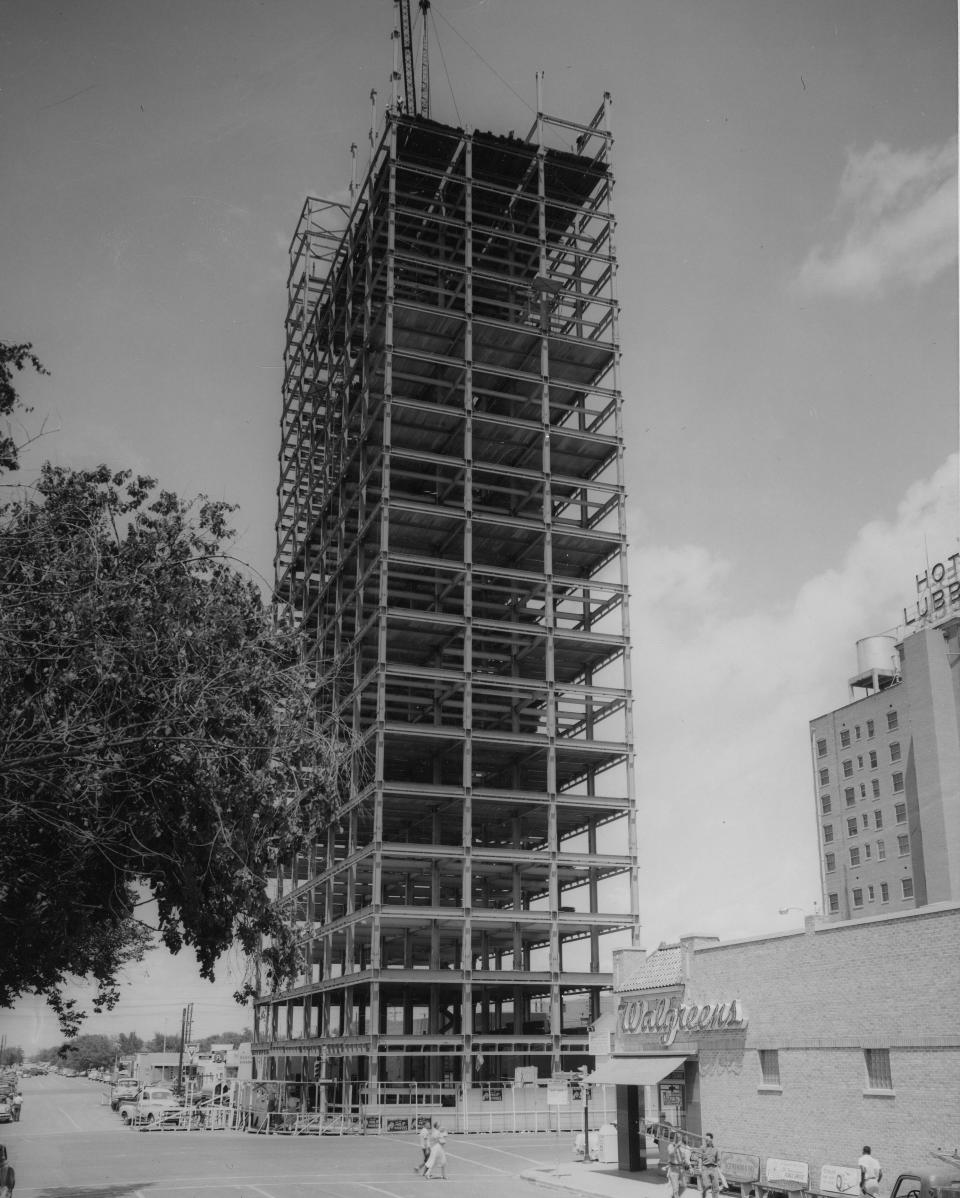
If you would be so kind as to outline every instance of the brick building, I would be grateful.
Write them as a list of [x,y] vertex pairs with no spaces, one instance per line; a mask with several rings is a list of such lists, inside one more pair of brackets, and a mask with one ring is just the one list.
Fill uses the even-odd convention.
[[754,1180],[777,1189],[776,1162],[790,1167],[789,1176],[806,1174],[806,1188],[820,1189],[824,1166],[854,1166],[864,1143],[871,1145],[891,1183],[900,1171],[937,1164],[932,1154],[960,1144],[960,1029],[957,1024],[956,963],[960,956],[960,905],[944,903],[837,924],[807,918],[804,930],[729,943],[694,936],[650,953],[628,948],[615,956],[615,1009],[609,1017],[610,1058],[599,1057],[594,1080],[617,1085],[620,1168],[640,1169],[643,1152],[656,1153],[641,1128],[662,1119],[698,1135],[711,1130],[733,1168],[726,1170],[729,1181],[755,1161]]

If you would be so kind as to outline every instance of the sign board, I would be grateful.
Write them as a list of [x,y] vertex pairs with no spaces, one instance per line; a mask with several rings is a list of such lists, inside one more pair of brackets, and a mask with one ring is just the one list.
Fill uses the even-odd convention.
[[409,1118],[391,1118],[386,1120],[386,1130],[389,1132],[405,1132],[409,1130]]
[[521,1086],[535,1083],[537,1081],[538,1071],[536,1066],[517,1066],[515,1069],[514,1083]]
[[679,1108],[683,1106],[683,1085],[679,1083],[661,1083],[659,1087],[660,1104],[661,1108],[666,1107],[674,1107]]
[[765,1170],[767,1184],[778,1188],[791,1189],[808,1188],[809,1180],[809,1165],[805,1162],[782,1160],[775,1158],[767,1158]]
[[612,1034],[610,1031],[600,1032],[590,1032],[588,1038],[588,1050],[589,1054],[595,1057],[611,1056],[612,1048]]
[[826,1192],[840,1194],[858,1193],[860,1189],[860,1171],[858,1167],[829,1165],[825,1165],[821,1168],[819,1189]]
[[760,1170],[760,1157],[751,1155],[722,1150],[720,1154],[720,1170],[730,1183],[750,1184],[759,1180]]
[[546,1100],[548,1105],[553,1105],[560,1106],[569,1105],[569,1093],[566,1086],[550,1086],[547,1090],[547,1095]]
[[380,1130],[380,1115],[365,1115],[364,1127],[369,1130]]

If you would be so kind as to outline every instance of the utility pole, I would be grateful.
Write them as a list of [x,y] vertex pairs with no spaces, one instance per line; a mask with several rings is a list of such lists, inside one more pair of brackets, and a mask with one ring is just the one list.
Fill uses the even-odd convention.
[[185,1046],[191,1034],[192,1026],[193,1004],[189,1003],[182,1011],[181,1030],[178,1070],[178,1093],[182,1095],[185,1091],[183,1076],[183,1063]]

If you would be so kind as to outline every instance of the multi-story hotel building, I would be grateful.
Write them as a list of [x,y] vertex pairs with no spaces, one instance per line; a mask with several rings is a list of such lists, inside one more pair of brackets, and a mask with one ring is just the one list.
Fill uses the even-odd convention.
[[846,919],[918,907],[941,901],[960,901],[960,586],[949,581],[949,568],[940,564],[929,571],[932,578],[916,611],[905,614],[907,634],[901,637],[869,637],[857,644],[858,672],[848,681],[854,701],[809,723],[814,766],[824,916],[828,919]]
[[296,987],[258,1000],[254,1057],[259,1078],[327,1080],[330,1094],[361,1090],[368,1110],[390,1085],[468,1086],[531,1069],[543,1077],[586,1060],[589,1025],[612,978],[611,948],[639,942],[624,469],[608,100],[584,126],[539,114],[526,138],[465,131],[392,109],[350,209],[308,198],[291,249],[276,555],[276,591],[307,632],[336,723],[359,743],[348,799],[337,822],[310,851],[282,868],[277,891],[301,925],[307,966]]

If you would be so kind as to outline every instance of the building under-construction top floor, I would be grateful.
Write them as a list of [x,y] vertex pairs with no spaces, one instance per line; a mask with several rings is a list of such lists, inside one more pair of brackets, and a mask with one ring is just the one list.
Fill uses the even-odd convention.
[[[276,591],[305,629],[338,724],[359,743],[349,799],[327,836],[285,869],[277,887],[302,927],[306,963],[299,986],[257,1001],[255,1060],[259,1077],[363,1083],[369,1102],[387,1084],[446,1082],[465,1087],[535,1069],[541,1078],[588,1061],[588,1029],[610,980],[609,949],[638,942],[635,811],[616,263],[607,98],[591,122],[579,125],[540,114],[526,138],[465,131],[393,109],[350,209],[308,198],[291,246],[276,555]],[[546,148],[545,136],[560,129],[573,151]]]

